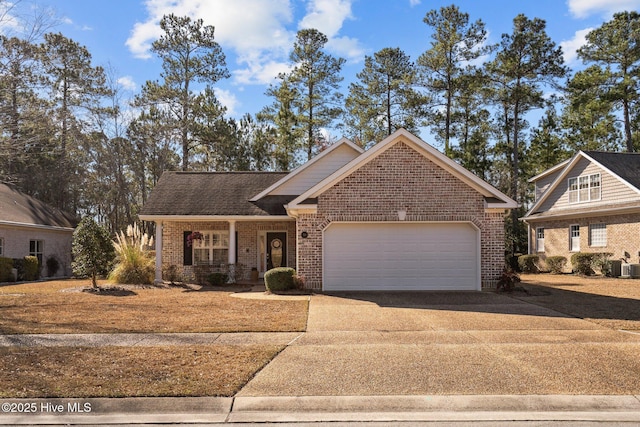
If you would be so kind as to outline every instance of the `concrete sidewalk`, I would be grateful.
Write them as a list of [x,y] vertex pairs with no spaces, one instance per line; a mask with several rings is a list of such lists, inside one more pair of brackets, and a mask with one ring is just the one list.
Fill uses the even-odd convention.
[[[358,396],[308,397],[164,398],[81,399],[17,399],[1,400],[0,425],[39,425],[54,424],[97,425],[122,424],[129,425],[158,423],[199,424],[255,423],[358,422],[526,422],[562,422],[571,421],[609,423],[631,423],[640,421],[640,396],[493,396],[471,395],[467,396]],[[33,412],[24,412],[25,408],[32,408]]]
[[209,344],[221,344],[225,345],[240,344],[264,344],[287,345],[301,336],[302,332],[242,332],[240,333],[148,333],[86,334],[30,334],[0,335],[0,347],[10,347],[14,346],[31,347],[83,346],[90,347],[118,346],[123,347],[148,346],[188,345]]

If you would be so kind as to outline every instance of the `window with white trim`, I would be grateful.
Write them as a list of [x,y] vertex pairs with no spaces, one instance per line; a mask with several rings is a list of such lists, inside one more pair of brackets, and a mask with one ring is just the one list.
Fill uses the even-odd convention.
[[570,239],[569,240],[569,250],[572,252],[576,252],[580,251],[580,226],[578,225],[572,225],[570,226],[569,235]]
[[545,229],[542,227],[540,227],[536,229],[536,251],[539,252],[543,252],[545,251],[544,244],[544,235]]
[[601,196],[601,177],[599,173],[595,174],[585,175],[568,179],[568,191],[569,203],[577,203],[600,200]]
[[42,240],[30,240],[29,247],[29,256],[33,256],[37,257],[40,266],[44,265],[43,264],[43,253],[44,241]]
[[592,247],[607,247],[607,233],[606,224],[602,223],[592,224],[589,227],[589,245]]
[[228,264],[229,231],[202,231],[202,239],[197,239],[193,241],[193,263],[196,265],[201,265],[205,264],[212,265]]

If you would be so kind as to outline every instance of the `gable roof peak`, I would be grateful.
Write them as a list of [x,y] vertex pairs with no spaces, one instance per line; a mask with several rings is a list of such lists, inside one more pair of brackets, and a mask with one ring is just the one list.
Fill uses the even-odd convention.
[[509,209],[517,207],[517,202],[448,157],[435,148],[404,128],[400,128],[359,156],[296,198],[288,205],[293,211],[306,200],[315,198],[344,178],[365,165],[398,143],[404,143],[439,166],[447,170],[453,175],[486,197],[499,199],[504,202],[502,208]]

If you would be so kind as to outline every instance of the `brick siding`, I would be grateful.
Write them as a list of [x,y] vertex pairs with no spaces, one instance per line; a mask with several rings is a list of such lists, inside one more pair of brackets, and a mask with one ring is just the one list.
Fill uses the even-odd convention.
[[[580,252],[604,252],[613,253],[612,259],[618,260],[626,257],[630,263],[640,263],[640,213],[631,215],[615,215],[580,219],[554,220],[532,223],[530,232],[531,252],[540,256],[542,265],[544,268],[544,260],[550,256],[563,256],[567,258],[566,272],[570,272],[572,268],[570,260],[573,253],[569,249],[569,229],[571,225],[580,225]],[[607,244],[603,247],[589,246],[589,224],[606,224]],[[536,239],[536,230],[539,226],[544,228],[544,252],[537,252]]]
[[504,213],[485,213],[483,196],[444,169],[424,157],[403,142],[399,142],[319,196],[317,214],[301,214],[297,223],[297,235],[305,231],[309,234],[306,239],[299,239],[298,252],[298,273],[305,278],[307,287],[318,289],[322,287],[322,232],[332,221],[399,221],[397,210],[407,210],[406,221],[469,221],[481,230],[481,280],[483,288],[492,288],[504,267]]
[[[254,221],[236,221],[236,228],[238,239],[237,243],[238,253],[237,263],[244,265],[243,276],[237,279],[248,279],[252,267],[258,267],[258,231],[287,231],[287,266],[296,268],[296,236],[295,221],[290,221],[266,221],[262,222]],[[163,268],[173,265],[180,267],[185,280],[194,280],[193,266],[183,266],[184,249],[183,238],[185,231],[229,231],[229,225],[227,221],[207,222],[172,222],[168,221],[163,223],[163,255],[162,260]]]

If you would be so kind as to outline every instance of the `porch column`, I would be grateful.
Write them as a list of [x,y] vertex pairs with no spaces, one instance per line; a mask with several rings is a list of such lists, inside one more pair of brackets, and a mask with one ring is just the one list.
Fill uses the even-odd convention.
[[236,239],[236,220],[229,220],[229,237],[228,260],[228,264],[236,264],[237,260],[236,259],[236,248],[237,244]]
[[232,284],[236,282],[236,277],[235,265],[237,261],[236,258],[236,248],[237,244],[236,239],[236,220],[229,220],[229,235],[228,258],[228,262],[229,266],[228,271],[228,283]]
[[156,232],[155,249],[156,253],[155,274],[155,283],[163,283],[162,274],[162,263],[163,229],[163,225],[162,221],[156,221]]

